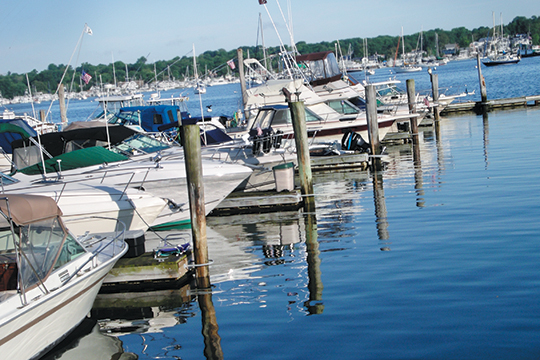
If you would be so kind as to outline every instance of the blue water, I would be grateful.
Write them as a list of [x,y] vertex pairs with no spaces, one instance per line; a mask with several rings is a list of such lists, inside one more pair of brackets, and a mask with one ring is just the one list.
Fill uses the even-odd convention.
[[[208,219],[210,253],[216,263],[211,269],[215,279],[211,293],[192,293],[185,296],[157,293],[134,294],[130,305],[114,305],[125,300],[125,293],[111,302],[109,315],[95,317],[105,336],[117,336],[122,342],[124,351],[133,353],[142,359],[537,359],[540,355],[540,212],[540,166],[539,133],[540,109],[530,108],[490,113],[485,117],[472,114],[442,118],[438,134],[434,128],[422,129],[420,145],[420,161],[414,164],[411,144],[388,147],[391,163],[379,174],[355,171],[345,173],[317,174],[314,178],[316,213],[292,212],[263,216],[253,215]],[[536,80],[540,67],[540,59],[523,59],[518,65],[482,69],[487,82],[489,99],[540,94]],[[438,68],[440,86],[475,88],[478,79],[474,61],[462,61]],[[427,72],[402,75],[403,81],[414,75],[417,89],[430,87]],[[236,108],[235,96],[228,94],[230,102],[222,108]],[[130,324],[120,332],[112,320]],[[147,296],[155,300],[149,306]],[[212,246],[220,248],[212,254]]]

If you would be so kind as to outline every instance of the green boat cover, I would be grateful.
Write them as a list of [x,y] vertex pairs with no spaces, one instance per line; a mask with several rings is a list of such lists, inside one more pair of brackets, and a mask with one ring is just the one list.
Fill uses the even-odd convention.
[[[45,168],[47,173],[50,173],[67,170],[86,167],[105,163],[109,163],[127,160],[126,156],[112,152],[102,147],[97,146],[76,150],[56,156],[45,161]],[[38,163],[19,170],[19,172],[29,175],[43,174],[43,167],[41,162]],[[61,160],[59,170],[59,164],[57,160]]]

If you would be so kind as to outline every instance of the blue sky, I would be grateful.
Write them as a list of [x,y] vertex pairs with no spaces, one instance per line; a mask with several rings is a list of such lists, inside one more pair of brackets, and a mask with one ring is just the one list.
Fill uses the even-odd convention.
[[[9,71],[19,73],[46,69],[50,63],[78,65],[83,62],[108,64],[113,60],[132,63],[142,56],[148,56],[148,61],[169,60],[176,56],[190,55],[193,43],[198,54],[208,50],[233,50],[240,46],[257,46],[258,17],[262,14],[266,46],[275,46],[280,43],[264,6],[259,5],[258,0],[203,0],[199,1],[161,0],[148,1],[104,0],[81,1],[73,0],[4,0],[0,6],[0,75]],[[358,37],[375,37],[379,35],[399,35],[402,26],[406,35],[436,28],[447,30],[462,26],[471,29],[483,26],[492,26],[494,11],[496,23],[507,23],[517,16],[540,16],[540,0],[495,1],[459,0],[444,1],[394,0],[377,1],[347,0],[328,1],[318,0],[280,0],[279,4],[287,20],[290,7],[295,42],[304,41],[311,43]],[[285,43],[291,43],[276,0],[268,0],[267,7]],[[83,35],[82,46],[76,47],[86,22],[92,30],[93,36]]]

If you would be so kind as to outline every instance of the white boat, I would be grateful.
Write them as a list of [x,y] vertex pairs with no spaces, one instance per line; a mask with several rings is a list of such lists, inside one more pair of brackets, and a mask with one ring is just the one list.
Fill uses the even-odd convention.
[[[41,143],[50,157],[41,162],[38,144],[20,141],[18,145],[14,143],[15,162],[20,171],[35,179],[41,179],[43,175],[43,163],[49,180],[60,179],[64,182],[100,183],[103,187],[119,187],[133,191],[137,189],[142,190],[147,194],[165,200],[167,204],[159,214],[149,225],[153,227],[160,225],[180,225],[189,223],[190,219],[189,204],[184,157],[182,147],[162,143],[144,134],[136,134],[122,126],[109,126],[107,133],[103,127],[60,132],[41,137]],[[205,201],[205,209],[207,214],[235,189],[245,179],[251,175],[252,170],[246,166],[208,159],[202,159],[202,165]],[[95,145],[106,144],[108,135],[111,140],[119,136],[111,150]],[[133,136],[124,139],[121,135],[126,133]],[[88,132],[94,134],[91,141],[87,136]],[[81,143],[86,143],[90,146],[86,148]]]
[[394,68],[394,71],[397,73],[408,73],[422,71],[422,67],[421,66],[405,65],[403,66]]
[[119,223],[110,219],[116,219],[126,226],[126,230],[139,230],[146,231],[157,218],[168,204],[165,200],[152,194],[136,189],[102,184],[98,181],[90,179],[73,179],[59,178],[44,180],[23,174],[16,174],[12,176],[0,173],[0,181],[2,185],[1,193],[5,196],[16,193],[22,193],[46,196],[54,199],[64,214],[63,219],[68,222],[68,229],[76,235],[82,235],[91,228],[93,232],[109,232],[116,231]]
[[117,261],[127,250],[127,246],[123,240],[123,232],[106,236],[88,236],[77,238],[67,231],[61,219],[62,213],[52,198],[30,195],[10,195],[0,199],[0,211],[2,222],[0,233],[0,270],[2,274],[0,284],[0,352],[5,359],[16,360],[37,359],[68,335],[85,317],[89,313],[104,278]]

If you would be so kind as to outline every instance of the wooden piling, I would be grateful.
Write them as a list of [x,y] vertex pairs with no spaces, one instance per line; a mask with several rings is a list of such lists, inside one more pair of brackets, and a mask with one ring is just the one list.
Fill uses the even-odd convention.
[[[301,189],[303,195],[313,195],[313,186],[311,166],[308,141],[308,134],[306,126],[304,101],[292,101],[291,95],[285,87],[283,90],[289,101],[288,105],[290,110],[292,120],[297,156],[299,177],[300,181]],[[312,204],[313,198],[312,196],[305,196],[305,204]]]
[[191,125],[182,125],[181,127],[186,171],[190,210],[192,234],[196,272],[197,283],[199,288],[210,288],[208,263],[209,265],[208,253],[204,193],[201,155],[200,132],[199,125],[193,124]]
[[484,77],[483,78],[481,67],[480,55],[481,54],[477,53],[477,65],[479,80],[480,92],[481,96],[482,112],[485,112],[487,105],[487,90]]
[[247,90],[245,77],[244,73],[243,56],[243,50],[240,48],[237,49],[238,64],[238,68],[240,81],[242,96],[242,102],[243,100],[242,106],[243,104],[242,109],[245,109],[247,98],[246,90]]
[[367,120],[369,141],[371,149],[371,154],[375,156],[371,159],[373,159],[372,164],[376,169],[382,169],[382,163],[380,157],[381,153],[379,136],[378,127],[377,104],[375,89],[373,85],[368,85],[365,87],[366,101],[366,114]]
[[435,121],[439,121],[439,111],[438,102],[439,98],[438,79],[438,74],[433,74],[430,70],[430,78],[432,86],[432,95],[434,104],[433,105],[433,113],[434,119]]
[[64,124],[68,123],[67,122],[67,117],[65,103],[65,95],[64,88],[63,84],[59,84],[58,92],[61,121]]
[[[408,101],[409,114],[416,114],[416,102],[415,87],[415,83],[414,79],[407,79],[406,82]],[[416,117],[410,117],[410,129],[413,141],[413,144],[418,144],[419,142],[418,126]]]
[[43,122],[47,121],[46,120],[46,115],[45,110],[41,109],[43,110],[40,110],[40,120]]

